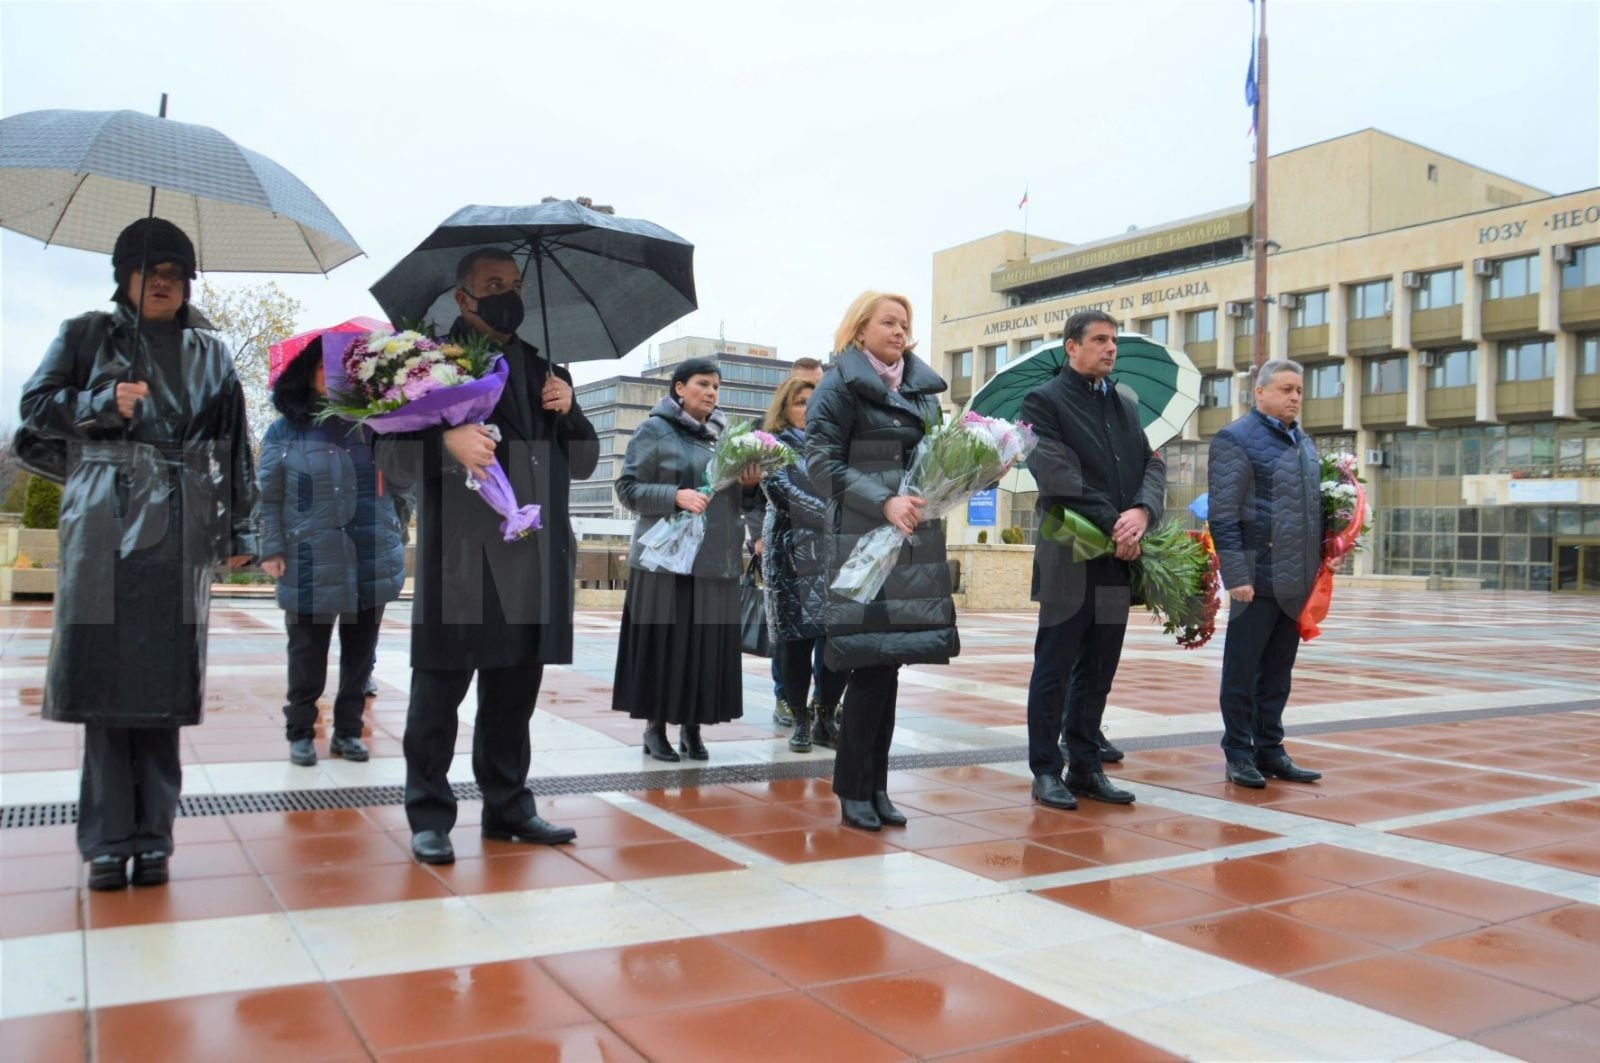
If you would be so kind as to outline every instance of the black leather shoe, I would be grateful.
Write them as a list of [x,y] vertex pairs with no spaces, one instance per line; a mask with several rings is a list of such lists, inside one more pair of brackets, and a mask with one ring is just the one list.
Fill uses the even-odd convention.
[[169,880],[168,853],[157,851],[145,853],[134,854],[131,881],[134,886],[152,886],[166,884]]
[[1322,773],[1298,767],[1286,753],[1274,756],[1257,758],[1256,767],[1261,775],[1299,783],[1309,783],[1317,781],[1322,777]]
[[643,748],[645,752],[655,759],[668,762],[679,762],[680,758],[667,738],[664,727],[652,725],[646,728],[643,738]]
[[877,791],[873,793],[872,805],[882,825],[889,826],[902,827],[907,824],[907,817],[894,806],[885,791]]
[[1032,796],[1034,800],[1053,808],[1072,810],[1078,807],[1076,799],[1058,776],[1050,775],[1036,775],[1032,787]]
[[531,844],[556,845],[573,841],[576,836],[575,829],[553,825],[536,814],[522,823],[512,827],[484,824],[481,829],[483,838]]
[[832,706],[821,706],[814,698],[811,703],[812,729],[811,740],[812,746],[836,750],[839,737],[839,729],[837,709]]
[[312,738],[293,739],[290,744],[290,759],[293,764],[300,766],[314,766],[318,760]]
[[421,863],[439,865],[452,864],[456,858],[447,832],[438,830],[424,830],[413,834],[411,845],[414,858]]
[[1252,789],[1264,789],[1266,785],[1266,779],[1253,763],[1238,761],[1229,761],[1226,766],[1226,780],[1233,784]]
[[701,737],[699,725],[686,725],[680,728],[680,736],[679,751],[694,760],[704,761],[709,759],[709,753]]
[[1101,771],[1082,773],[1074,773],[1069,771],[1064,780],[1064,785],[1068,791],[1079,796],[1111,804],[1132,804],[1137,796],[1131,792],[1115,787]]
[[346,760],[354,762],[366,762],[369,758],[369,751],[359,737],[341,737],[335,736],[332,740],[330,746],[330,755],[341,757]]
[[875,832],[880,831],[883,823],[871,801],[845,799],[841,798],[842,821],[844,825],[863,830]]
[[1097,730],[1096,735],[1096,743],[1100,761],[1104,763],[1116,763],[1122,761],[1125,756],[1124,752],[1107,738],[1103,730]]
[[99,891],[121,890],[129,884],[126,871],[127,858],[119,855],[102,855],[89,860],[89,872],[87,884],[89,889]]

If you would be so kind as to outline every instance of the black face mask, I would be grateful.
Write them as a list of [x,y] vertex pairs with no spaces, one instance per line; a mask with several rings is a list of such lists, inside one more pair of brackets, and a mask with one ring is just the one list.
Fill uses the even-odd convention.
[[495,294],[478,297],[476,314],[491,330],[501,333],[512,335],[524,320],[525,310],[520,292],[512,290]]

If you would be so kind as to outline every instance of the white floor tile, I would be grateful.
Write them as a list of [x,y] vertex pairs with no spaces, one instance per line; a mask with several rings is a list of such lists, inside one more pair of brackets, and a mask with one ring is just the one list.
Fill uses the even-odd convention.
[[470,897],[466,899],[497,932],[523,955],[533,956],[642,943],[696,935],[696,928],[619,883],[597,883],[541,890],[502,892]]
[[968,960],[1044,948],[1058,948],[1118,931],[1117,924],[1029,894],[1011,894],[882,911],[872,917],[877,922],[958,958]]
[[87,937],[89,1005],[99,1007],[204,994],[320,981],[322,976],[287,916],[279,913],[132,926],[89,931]]
[[698,932],[710,934],[845,917],[853,911],[815,895],[763,871],[750,870],[645,879],[625,884],[626,888],[694,927]]
[[85,1007],[86,993],[83,954],[83,935],[77,931],[0,940],[0,1020],[50,1012],[79,1009]]
[[296,911],[289,915],[299,936],[325,978],[334,980],[427,969],[441,966],[499,961],[523,955],[521,949],[462,897],[443,898],[341,908]]
[[773,871],[776,875],[816,895],[859,912],[873,912],[888,908],[900,908],[1007,893],[1003,885],[913,853],[899,853],[887,855],[792,865]]

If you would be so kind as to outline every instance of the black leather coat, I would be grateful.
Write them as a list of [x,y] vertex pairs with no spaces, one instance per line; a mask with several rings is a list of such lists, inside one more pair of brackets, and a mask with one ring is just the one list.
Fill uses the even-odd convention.
[[[828,577],[823,530],[828,519],[827,506],[813,489],[802,460],[765,477],[761,486],[768,500],[762,530],[763,548],[762,563],[769,631],[773,642],[817,639],[825,634]],[[778,438],[804,458],[805,432],[790,427],[778,433]]]

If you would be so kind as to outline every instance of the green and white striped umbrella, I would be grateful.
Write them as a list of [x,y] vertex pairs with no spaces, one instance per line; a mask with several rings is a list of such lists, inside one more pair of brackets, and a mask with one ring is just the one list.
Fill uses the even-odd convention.
[[[1158,448],[1180,435],[1187,420],[1199,406],[1202,375],[1185,352],[1167,347],[1139,333],[1122,333],[1117,338],[1118,355],[1110,377],[1118,389],[1136,399],[1142,427],[1152,448]],[[1004,367],[974,394],[966,407],[970,411],[1014,421],[1019,417],[1024,396],[1050,380],[1066,362],[1063,344],[1059,342],[1038,349]]]

